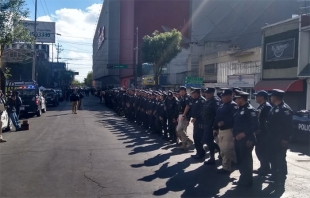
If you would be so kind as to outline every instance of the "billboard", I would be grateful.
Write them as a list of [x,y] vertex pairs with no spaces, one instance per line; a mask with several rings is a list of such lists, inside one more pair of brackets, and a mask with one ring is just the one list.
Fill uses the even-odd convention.
[[[45,22],[37,21],[37,27],[36,25],[37,35],[36,42],[45,43],[55,43],[55,32],[56,34],[55,22]],[[35,34],[34,28],[35,24],[35,22],[33,21],[22,21],[23,26],[24,24],[25,29],[28,29],[30,33],[30,35],[34,36]]]
[[266,62],[271,61],[276,61],[283,60],[294,59],[295,51],[295,38],[290,38],[292,39],[283,40],[266,44]]

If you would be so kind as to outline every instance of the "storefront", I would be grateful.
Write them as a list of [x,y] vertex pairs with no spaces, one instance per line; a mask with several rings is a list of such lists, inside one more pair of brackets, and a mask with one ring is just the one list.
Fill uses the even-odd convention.
[[[273,89],[280,89],[285,91],[285,101],[294,111],[305,109],[307,100],[307,81],[298,75],[300,58],[301,54],[300,48],[300,44],[305,42],[304,39],[301,43],[300,36],[300,25],[299,27],[301,16],[290,18],[290,19],[266,26],[262,28],[263,35],[262,62],[262,80],[254,86],[254,90],[258,91],[261,90],[271,91]],[[309,51],[303,51],[309,55]]]

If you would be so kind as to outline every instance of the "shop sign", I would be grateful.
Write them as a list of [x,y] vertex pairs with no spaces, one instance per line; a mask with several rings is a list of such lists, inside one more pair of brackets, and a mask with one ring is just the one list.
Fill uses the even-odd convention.
[[232,75],[227,77],[228,79],[228,85],[231,87],[254,87],[255,83],[255,76],[254,74],[252,75]]
[[295,39],[293,38],[289,39],[276,42],[274,42],[266,44],[266,62],[275,61],[285,60],[294,59],[295,51]]

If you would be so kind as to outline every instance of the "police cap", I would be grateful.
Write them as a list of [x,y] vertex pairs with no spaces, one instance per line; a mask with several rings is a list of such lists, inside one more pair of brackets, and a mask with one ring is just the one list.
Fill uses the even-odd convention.
[[255,93],[252,94],[255,96],[263,96],[266,100],[268,97],[268,93],[266,91],[262,90],[260,91],[259,91]]
[[207,93],[207,88],[202,87],[201,90],[201,92],[206,93]]
[[169,97],[172,97],[173,96],[173,92],[171,91],[169,91],[168,94]]
[[236,98],[241,98],[242,97],[247,98],[250,94],[246,92],[242,91],[236,91],[235,99]]
[[227,88],[222,88],[223,92],[222,92],[221,96],[232,95],[233,93],[233,91],[231,89]]
[[278,89],[274,89],[272,90],[270,95],[272,96],[281,97],[281,98],[284,97],[285,91]]
[[202,89],[199,88],[191,87],[191,93],[194,94],[192,93],[196,93],[200,94],[200,90]]
[[186,87],[184,86],[180,86],[179,90],[177,91],[180,92],[182,90],[186,91]]
[[206,93],[214,93],[215,92],[215,88],[208,87],[206,90]]
[[232,91],[235,93],[242,90],[240,89],[242,88],[237,87],[233,87],[235,88],[232,88]]

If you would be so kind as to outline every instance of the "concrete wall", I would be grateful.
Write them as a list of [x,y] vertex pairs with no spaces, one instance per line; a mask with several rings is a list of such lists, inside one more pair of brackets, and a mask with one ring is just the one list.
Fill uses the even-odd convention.
[[187,66],[188,58],[190,51],[189,49],[183,48],[182,47],[182,51],[177,55],[177,57],[172,60],[167,66],[167,74],[169,75],[168,80],[169,83],[172,84],[184,84],[179,78],[178,80],[177,74],[182,73],[187,71]]
[[[213,64],[217,64],[217,83],[221,83],[226,84],[228,75],[241,74],[251,74],[260,73],[261,71],[260,67],[261,63],[261,47],[257,47],[248,50],[237,52],[239,51],[220,51],[217,53],[210,54],[205,56],[201,58],[200,67],[200,72],[199,76],[205,76],[204,69],[205,65]],[[238,63],[251,63],[256,62],[250,67],[244,67],[247,65],[237,64]],[[247,55],[247,53],[251,53]],[[241,54],[244,53],[244,55]]]
[[[120,14],[121,18],[120,25],[121,23],[120,29],[121,27],[120,36],[120,62],[124,64],[128,64],[129,65],[129,69],[124,69],[120,70],[120,77],[123,78],[130,76],[131,78],[134,75],[133,68],[135,64],[135,52],[134,50],[136,42],[136,35],[135,37],[136,28],[134,24],[135,18],[135,2],[132,0],[128,0],[126,1],[122,1],[120,7],[121,11]],[[122,85],[124,84],[128,85],[122,81]]]
[[[117,84],[120,82],[115,78],[108,76],[114,76],[119,74],[118,70],[111,69],[107,69],[107,64],[119,63],[119,43],[120,21],[119,13],[120,11],[120,4],[119,0],[105,0],[101,12],[97,25],[96,31],[94,36],[93,45],[93,79],[100,79],[95,81],[96,83],[96,87],[100,87],[104,86],[108,84]],[[101,47],[98,50],[98,39],[99,37],[98,32],[101,27],[105,27],[105,39]]]
[[310,63],[310,30],[308,31],[300,31],[299,36],[300,34],[299,49],[298,69],[298,73],[297,75],[304,69],[306,65]]

